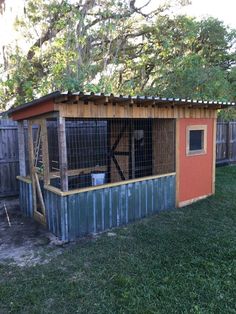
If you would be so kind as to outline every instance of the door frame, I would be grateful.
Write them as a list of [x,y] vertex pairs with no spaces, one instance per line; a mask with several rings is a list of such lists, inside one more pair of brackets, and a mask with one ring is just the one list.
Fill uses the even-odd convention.
[[[46,209],[41,186],[40,185],[40,179],[43,179],[43,184],[48,184],[50,179],[49,178],[49,164],[48,145],[47,128],[46,119],[30,119],[28,122],[28,134],[29,156],[29,160],[30,174],[32,182],[33,202],[33,213],[35,220],[45,225],[46,225]],[[35,164],[36,158],[36,153],[34,140],[33,135],[33,125],[37,124],[39,127],[37,136],[40,143],[36,145],[41,145],[42,155],[42,166],[43,172],[38,170],[37,164]],[[38,209],[38,202],[40,206],[40,212]],[[39,146],[36,148],[39,149]]]

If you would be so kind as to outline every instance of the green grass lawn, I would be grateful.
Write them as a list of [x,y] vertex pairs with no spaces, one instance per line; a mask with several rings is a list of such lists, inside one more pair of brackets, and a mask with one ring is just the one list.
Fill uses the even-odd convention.
[[217,169],[217,180],[216,195],[187,207],[173,211],[161,213],[155,216],[114,231],[116,236],[101,235],[95,240],[84,240],[75,245],[69,245],[63,254],[55,258],[48,264],[40,266],[24,268],[0,265],[0,313],[179,313],[236,313],[236,167],[231,166]]

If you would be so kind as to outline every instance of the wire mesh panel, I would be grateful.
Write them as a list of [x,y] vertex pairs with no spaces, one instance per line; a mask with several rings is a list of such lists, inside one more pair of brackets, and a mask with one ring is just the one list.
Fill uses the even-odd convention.
[[107,122],[102,120],[85,120],[71,119],[66,121],[66,133],[67,151],[69,179],[68,178],[69,189],[86,187],[92,185],[92,179],[99,176],[105,176],[103,181],[105,184],[105,178],[107,171]]
[[68,169],[82,169],[93,168],[97,166],[106,166],[107,136],[107,121],[91,120],[75,120],[66,120],[66,138],[68,150]]
[[41,126],[38,124],[33,124],[32,127],[33,144],[34,154],[34,158],[35,158],[33,162],[34,163],[34,167],[36,167],[38,172],[41,173],[43,173],[43,169],[44,167],[42,157],[42,145],[41,130]]
[[37,213],[41,215],[44,215],[43,189],[43,179],[44,175],[45,167],[43,159],[43,144],[42,129],[42,125],[39,123],[34,123],[32,126],[32,146],[33,150],[32,161],[33,165],[32,165],[34,170],[31,173],[33,180],[32,179],[33,188],[35,192],[36,204],[32,207],[34,207],[34,213]]
[[171,172],[175,172],[175,119],[169,119],[78,119],[66,119],[66,134],[68,165],[68,178],[69,189],[81,188],[108,183],[124,181],[130,179],[144,177]]
[[59,154],[58,133],[58,122],[56,118],[50,118],[52,119],[47,119],[47,124],[48,144],[49,164],[50,180],[50,184],[56,187],[60,188],[60,173],[59,158]]

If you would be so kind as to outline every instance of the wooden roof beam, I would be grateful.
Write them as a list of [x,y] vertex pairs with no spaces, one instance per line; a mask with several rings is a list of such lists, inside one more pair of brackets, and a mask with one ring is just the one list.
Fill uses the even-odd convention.
[[69,97],[69,95],[62,95],[58,97],[53,101],[57,104],[60,103],[66,103],[68,101]]
[[[92,101],[97,105],[106,105],[110,102],[109,98],[111,97],[104,96],[102,97],[97,98],[93,99],[92,96],[90,100]],[[94,97],[96,97],[95,95]]]

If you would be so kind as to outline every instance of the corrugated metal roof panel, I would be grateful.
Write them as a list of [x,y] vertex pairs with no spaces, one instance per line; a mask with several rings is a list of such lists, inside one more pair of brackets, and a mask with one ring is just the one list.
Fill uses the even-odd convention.
[[56,92],[51,93],[42,97],[21,105],[15,108],[9,109],[8,114],[21,110],[23,110],[28,107],[50,100],[57,100],[60,96],[64,96],[68,95],[68,97],[75,96],[79,96],[82,100],[86,98],[86,100],[99,98],[106,97],[110,98],[110,101],[120,102],[128,100],[139,101],[137,102],[148,101],[152,101],[170,103],[178,105],[178,103],[182,104],[186,103],[187,104],[191,103],[194,104],[206,104],[210,105],[231,106],[235,106],[235,102],[228,102],[216,101],[210,100],[212,101],[203,100],[179,98],[170,98],[154,96],[148,96],[138,95],[134,96],[128,95],[115,95],[111,93],[110,94],[100,93],[96,93],[92,92],[88,93],[79,91],[73,93],[56,91]]

